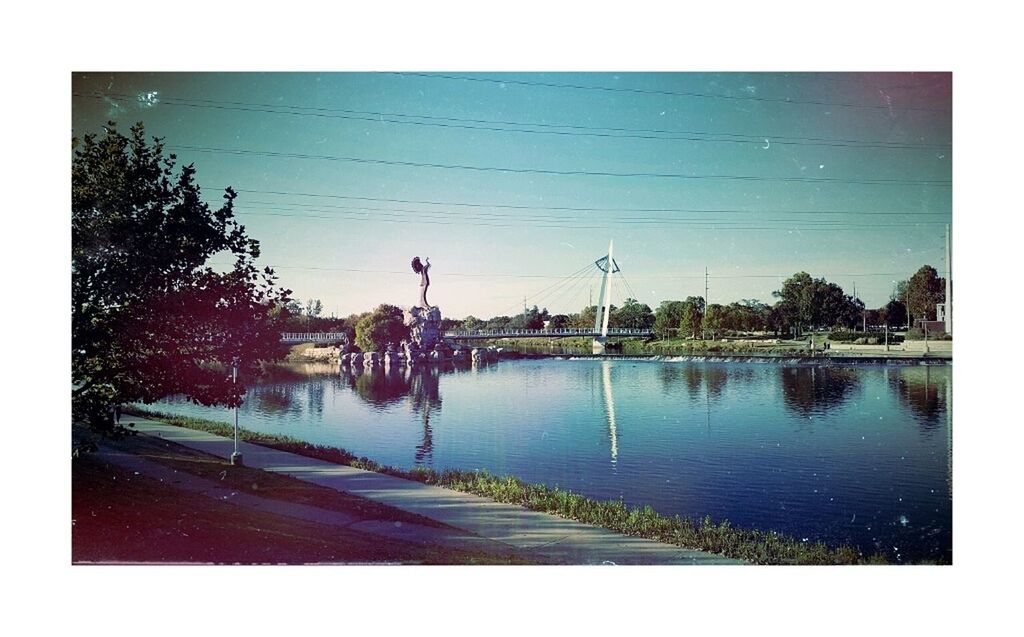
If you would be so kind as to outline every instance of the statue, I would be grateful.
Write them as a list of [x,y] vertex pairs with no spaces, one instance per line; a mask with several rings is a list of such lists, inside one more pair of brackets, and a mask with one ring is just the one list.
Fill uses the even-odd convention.
[[429,258],[425,258],[422,262],[418,256],[412,260],[411,265],[414,272],[421,275],[419,305],[411,308],[405,312],[405,325],[410,328],[410,342],[406,352],[407,360],[417,360],[420,353],[425,354],[436,346],[442,339],[441,327],[442,323],[440,308],[429,306],[427,298],[427,290],[430,284],[429,275],[430,264]]
[[421,263],[420,258],[417,256],[412,260],[411,265],[414,272],[421,275],[420,290],[420,307],[424,309],[429,309],[430,307],[426,297],[426,293],[430,283],[428,271],[430,267],[429,257],[424,258],[425,263]]

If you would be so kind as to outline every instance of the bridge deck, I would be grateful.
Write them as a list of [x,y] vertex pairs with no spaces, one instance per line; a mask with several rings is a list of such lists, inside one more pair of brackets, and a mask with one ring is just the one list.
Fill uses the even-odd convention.
[[[552,338],[577,337],[597,337],[601,335],[600,331],[584,329],[574,329],[563,328],[546,330],[542,329],[510,330],[499,330],[495,331],[483,330],[461,330],[449,331],[444,333],[445,338],[458,339],[490,339],[513,338]],[[610,328],[607,333],[608,337],[637,336],[650,336],[654,333],[650,330],[622,328]]]

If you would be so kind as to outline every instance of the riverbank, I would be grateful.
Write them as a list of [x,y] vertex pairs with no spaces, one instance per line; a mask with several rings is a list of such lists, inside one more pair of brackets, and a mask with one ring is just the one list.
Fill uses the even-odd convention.
[[769,360],[833,361],[843,363],[873,363],[889,361],[952,361],[951,342],[935,343],[927,350],[922,342],[911,341],[906,344],[894,345],[887,352],[884,346],[837,344],[835,349],[825,347],[827,339],[814,337],[814,349],[809,349],[807,340],[787,341],[774,339],[717,341],[679,340],[648,341],[641,339],[624,339],[611,342],[607,347],[605,354],[592,355],[591,338],[569,337],[565,338],[501,339],[485,341],[487,345],[504,348],[506,357],[513,353],[526,357],[633,357],[666,360],[738,360],[749,362]]
[[[72,562],[76,564],[310,564],[314,563],[491,564],[531,563],[506,547],[478,540],[479,548],[453,546],[465,533],[425,517],[289,477],[242,466],[230,466],[217,458],[162,439],[140,435],[106,440],[94,452],[78,454],[72,461]],[[81,440],[88,435],[81,429],[74,434]]]
[[[628,507],[620,501],[597,501],[573,492],[527,483],[510,476],[494,476],[485,472],[415,469],[409,471],[381,465],[366,458],[359,458],[344,449],[315,445],[285,437],[265,435],[243,430],[241,434],[243,439],[263,446],[313,458],[485,497],[496,502],[508,503],[601,527],[620,533],[760,564],[840,564],[885,563],[884,556],[866,556],[847,546],[832,548],[818,542],[805,542],[775,532],[733,528],[728,521],[715,522],[708,517],[698,520],[659,514],[650,507]],[[182,427],[229,436],[232,428],[226,423],[193,418],[185,418],[144,410],[132,410],[137,413]]]

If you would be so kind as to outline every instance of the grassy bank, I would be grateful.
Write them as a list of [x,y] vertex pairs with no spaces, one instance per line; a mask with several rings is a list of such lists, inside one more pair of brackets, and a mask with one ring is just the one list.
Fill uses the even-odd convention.
[[[663,515],[648,507],[629,507],[620,501],[599,501],[559,488],[525,483],[511,476],[496,476],[480,471],[436,470],[420,468],[404,470],[382,465],[364,457],[360,458],[343,449],[313,444],[291,438],[241,430],[240,435],[243,440],[302,455],[487,497],[499,502],[517,504],[533,510],[549,513],[634,536],[646,538],[750,561],[757,564],[874,564],[887,563],[883,555],[863,556],[850,546],[831,548],[820,542],[811,543],[773,532],[735,528],[727,521],[715,522],[708,517],[695,521],[684,517]],[[173,415],[142,409],[132,409],[131,413],[161,420],[172,424],[226,436],[232,436],[232,427],[226,423]]]
[[[797,343],[765,341],[723,342],[719,340],[698,340],[676,339],[652,340],[640,338],[623,338],[610,341],[609,352],[631,355],[684,355],[721,354],[754,355],[788,354],[797,355],[806,351],[806,340]],[[512,338],[487,341],[487,344],[511,349],[519,348],[534,352],[544,352],[552,349],[575,350],[587,354],[591,353],[592,339],[588,337],[568,337],[564,338]],[[820,348],[824,339],[815,338],[816,347]]]
[[173,470],[179,475],[202,479],[234,493],[258,498],[265,507],[221,500],[125,468],[93,454],[81,454],[72,460],[72,563],[275,564],[364,563],[441,564],[517,564],[526,561],[498,545],[459,549],[389,537],[385,542],[380,535],[363,532],[349,526],[297,518],[275,510],[275,502],[339,513],[359,522],[384,522],[397,525],[414,524],[441,529],[450,528],[436,521],[346,493],[279,474],[241,466],[229,466],[212,456],[151,436],[130,436],[104,442],[114,453],[135,456]]

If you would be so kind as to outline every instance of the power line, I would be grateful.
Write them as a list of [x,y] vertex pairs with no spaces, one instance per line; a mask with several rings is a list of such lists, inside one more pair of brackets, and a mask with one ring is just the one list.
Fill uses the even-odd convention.
[[[531,221],[527,224],[513,220],[508,223],[488,223],[496,220],[467,217],[449,221],[426,218],[422,215],[406,215],[377,210],[362,212],[334,212],[330,214],[310,214],[298,211],[274,212],[255,212],[240,208],[235,213],[254,216],[266,216],[287,218],[401,223],[416,223],[432,225],[465,225],[522,228],[526,227],[580,229],[607,229],[617,225],[641,225],[650,227],[665,226],[676,226],[694,229],[741,230],[792,230],[799,231],[822,230],[834,230],[846,228],[871,228],[916,227],[923,225],[944,225],[944,221],[924,221],[897,223],[880,223],[856,224],[839,221],[811,220],[759,220],[763,223],[779,223],[792,225],[758,226],[738,225],[752,222],[745,221],[688,220],[634,221],[626,219],[616,220],[595,220],[599,225],[581,225],[584,221],[549,222],[543,221]],[[378,213],[378,218],[369,216],[370,211]]]
[[[684,141],[708,143],[759,144],[765,141],[780,145],[813,146],[900,150],[924,150],[931,151],[950,148],[952,144],[916,144],[901,142],[874,141],[724,133],[659,129],[642,129],[486,120],[383,112],[238,102],[163,96],[160,105],[219,110],[313,117],[382,123],[515,133],[672,141]],[[99,93],[95,94],[73,93],[73,96],[96,99],[114,98],[130,100],[133,96],[113,93]],[[503,126],[533,127],[542,129],[507,128]],[[412,118],[432,121],[413,121],[395,118]]]
[[[531,300],[546,289],[551,288],[570,278],[578,278],[581,272],[585,275],[590,275],[591,263],[575,273],[568,275],[544,275],[501,273],[481,273],[439,272],[438,275],[461,277],[484,277],[558,279],[555,283],[528,297]],[[404,270],[398,271],[319,266],[289,265],[271,264],[267,266],[276,269],[291,269],[379,274],[390,274],[407,276],[409,272]],[[888,272],[884,273],[826,273],[816,274],[815,278],[906,276],[907,272]],[[782,274],[759,274],[709,275],[708,279],[779,278],[790,278],[794,273]],[[703,279],[705,275],[667,274],[653,275],[635,274],[636,279]],[[212,265],[229,266],[233,263],[222,263]]]
[[669,178],[689,180],[699,180],[704,179],[738,181],[762,181],[794,183],[824,183],[903,186],[952,186],[951,181],[933,180],[905,180],[874,178],[853,179],[794,177],[773,177],[754,175],[690,175],[678,173],[654,173],[642,172],[626,173],[603,171],[570,171],[534,168],[520,168],[415,162],[301,153],[291,153],[178,145],[165,147],[171,150],[181,150],[205,153],[343,162],[366,164],[484,172],[499,172],[515,174],[540,174],[558,176],[580,176],[626,178]]
[[688,91],[671,91],[620,87],[592,86],[506,79],[483,78],[468,76],[455,76],[433,73],[419,73],[405,72],[394,74],[402,76],[411,76],[438,79],[491,83],[509,85],[532,86],[610,92],[615,92],[682,97],[692,97],[712,99],[723,99],[737,101],[753,101],[796,105],[798,104],[807,105],[878,110],[906,110],[932,112],[950,112],[951,108],[924,107],[857,104],[811,100],[802,100],[787,98],[773,98],[750,95],[739,96]]
[[815,214],[826,215],[951,215],[950,211],[874,211],[852,210],[788,210],[774,209],[752,210],[739,209],[635,208],[608,208],[502,204],[425,200],[398,199],[287,191],[244,189],[238,188],[236,192],[243,193],[320,198],[411,204],[487,208],[497,208],[519,210],[536,210],[627,213],[633,212],[702,213],[714,214],[753,213]]

